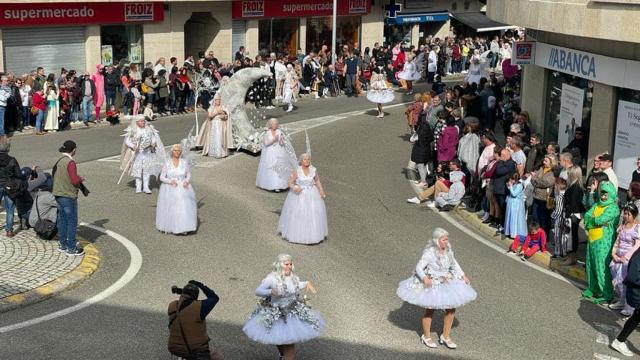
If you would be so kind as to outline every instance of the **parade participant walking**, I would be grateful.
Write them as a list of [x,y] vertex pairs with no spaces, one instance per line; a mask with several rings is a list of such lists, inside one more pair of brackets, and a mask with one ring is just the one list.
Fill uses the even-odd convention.
[[388,88],[384,79],[384,74],[374,73],[371,76],[370,88],[366,95],[368,100],[372,102],[377,104],[378,112],[378,118],[384,118],[384,113],[382,105],[393,101],[395,97],[392,89]]
[[477,295],[475,291],[470,285],[470,281],[461,268],[455,258],[449,240],[449,233],[441,228],[436,228],[433,232],[432,238],[424,249],[422,256],[416,266],[414,275],[398,284],[397,294],[401,299],[411,304],[425,308],[425,313],[422,319],[423,334],[420,341],[429,348],[434,348],[438,345],[431,339],[431,323],[435,310],[445,310],[443,331],[439,338],[439,342],[454,350],[458,346],[451,340],[450,333],[453,323],[456,309],[476,299]]
[[608,302],[612,300],[614,296],[613,292],[611,274],[608,268],[607,268],[611,261],[611,248],[616,235],[615,231],[620,212],[617,203],[617,190],[610,181],[600,182],[599,191],[600,195],[599,200],[584,216],[584,225],[588,233],[588,237],[586,257],[585,261],[588,287],[583,291],[582,296],[591,300],[595,303]]
[[398,78],[405,80],[407,85],[407,91],[406,95],[413,95],[413,81],[417,81],[421,78],[421,74],[417,69],[417,67],[415,63],[413,54],[409,54],[406,58],[406,62],[404,63],[403,70],[398,74]]
[[316,290],[310,281],[300,281],[299,277],[294,273],[294,266],[291,255],[281,253],[273,264],[274,271],[266,276],[254,293],[262,299],[243,328],[243,332],[252,340],[265,344],[277,345],[281,360],[293,360],[295,356],[295,344],[310,340],[319,336],[324,327],[324,321],[320,315],[310,309],[306,304],[306,296],[302,294],[302,290],[315,295]]
[[78,190],[82,188],[84,179],[78,175],[76,163],[74,159],[77,148],[75,141],[67,140],[59,150],[63,156],[59,158],[53,168],[53,193],[58,204],[58,214],[57,225],[59,240],[59,252],[65,252],[70,256],[79,256],[84,254],[84,250],[77,246],[76,236],[78,216]]
[[204,123],[196,140],[196,146],[202,146],[202,155],[207,156],[211,156],[217,158],[222,158],[229,155],[229,150],[233,145],[232,128],[229,119],[229,112],[225,107],[221,105],[221,97],[219,92],[214,96],[213,105],[208,110],[208,120]]
[[285,76],[283,94],[283,103],[288,105],[286,112],[290,112],[293,111],[293,103],[296,102],[295,94],[297,94],[298,83],[298,79],[292,65],[288,63],[287,68],[287,72]]
[[149,188],[149,179],[151,175],[158,176],[164,165],[166,156],[165,155],[164,147],[157,131],[152,125],[148,124],[142,116],[132,117],[131,125],[125,131],[123,144],[121,154],[121,165],[120,169],[123,170],[123,175],[126,173],[135,178],[136,189],[136,193],[144,192],[148,194],[152,194]]
[[286,148],[287,140],[283,131],[279,127],[278,119],[272,118],[267,123],[267,128],[263,135],[263,145],[256,178],[256,186],[265,190],[274,191],[278,192],[288,188],[288,178],[282,176],[278,173],[277,168],[279,162],[284,161],[288,162],[293,159],[295,165],[295,156],[290,155]]
[[179,144],[172,145],[170,157],[165,163],[160,175],[160,180],[162,184],[159,192],[156,211],[156,228],[162,232],[174,234],[187,234],[196,230],[198,221],[197,216],[197,206],[195,194],[190,182],[191,176],[189,160],[183,154],[183,147]]
[[633,313],[633,308],[627,304],[625,296],[626,287],[624,284],[624,280],[627,274],[629,260],[640,246],[640,225],[635,221],[638,214],[638,209],[634,203],[628,203],[622,209],[623,224],[618,228],[618,234],[611,253],[612,260],[609,266],[612,277],[613,286],[619,297],[618,303],[608,305],[611,310],[621,310],[622,315],[629,316]]
[[278,231],[284,239],[292,243],[309,244],[319,243],[325,239],[328,233],[327,218],[324,200],[326,196],[315,167],[311,165],[311,156],[307,153],[300,155],[299,166],[294,170],[288,183],[289,191],[281,212],[278,227]]

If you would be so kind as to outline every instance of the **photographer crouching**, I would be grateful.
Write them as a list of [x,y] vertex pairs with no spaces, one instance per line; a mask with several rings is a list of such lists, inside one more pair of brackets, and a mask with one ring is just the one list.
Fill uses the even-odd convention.
[[[168,349],[170,353],[186,360],[221,360],[222,358],[214,348],[209,346],[209,338],[206,325],[206,317],[211,312],[218,302],[219,298],[214,291],[200,282],[191,279],[184,288],[172,287],[172,293],[180,295],[180,298],[171,302],[168,307],[169,325],[169,330]],[[203,292],[207,298],[203,300],[198,300],[199,290]]]

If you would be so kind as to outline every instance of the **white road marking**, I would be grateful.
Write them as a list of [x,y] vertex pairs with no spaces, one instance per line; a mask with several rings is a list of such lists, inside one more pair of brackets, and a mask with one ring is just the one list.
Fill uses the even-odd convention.
[[142,256],[140,251],[136,245],[128,239],[119,234],[95,225],[82,222],[79,226],[84,226],[103,233],[113,238],[122,244],[128,250],[131,260],[128,268],[124,274],[114,283],[106,289],[94,296],[82,302],[70,307],[62,309],[52,313],[39,317],[7,326],[0,327],[0,333],[5,333],[41,323],[61,317],[86,308],[103,300],[117,292],[133,280],[141,268],[142,262]]
[[594,353],[593,356],[593,360],[620,360],[622,359],[613,356],[602,354]]

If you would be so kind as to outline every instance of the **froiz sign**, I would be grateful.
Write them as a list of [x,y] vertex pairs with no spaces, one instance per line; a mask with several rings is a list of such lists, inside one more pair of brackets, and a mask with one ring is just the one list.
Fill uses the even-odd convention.
[[595,56],[577,51],[566,50],[561,48],[551,48],[548,60],[548,66],[570,74],[575,74],[579,76],[596,79],[596,65]]
[[349,13],[351,14],[355,14],[366,13],[367,11],[367,1],[369,0],[349,0]]
[[125,21],[153,21],[154,17],[154,12],[153,3],[125,3],[124,6],[125,17]]
[[242,17],[260,17],[264,16],[264,1],[242,1]]

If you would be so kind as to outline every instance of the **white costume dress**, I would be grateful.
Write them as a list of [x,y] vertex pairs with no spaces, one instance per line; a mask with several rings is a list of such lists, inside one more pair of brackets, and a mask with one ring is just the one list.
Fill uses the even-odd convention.
[[366,95],[368,100],[374,103],[379,104],[383,104],[388,103],[393,101],[395,97],[393,90],[387,87],[384,79],[381,78],[372,82],[369,90]]
[[260,161],[258,168],[256,180],[256,186],[266,190],[279,190],[288,188],[288,179],[279,174],[274,167],[281,161],[289,156],[286,150],[284,142],[284,134],[281,129],[277,129],[274,137],[271,130],[267,129],[263,136],[263,144]]
[[164,147],[158,133],[152,125],[146,124],[143,128],[136,126],[134,117],[131,125],[125,131],[125,137],[121,154],[121,169],[136,179],[136,192],[143,191],[147,193],[151,192],[149,188],[149,177],[152,175],[158,176],[163,168],[166,159]]
[[286,240],[293,243],[312,244],[318,243],[325,239],[328,233],[327,218],[325,204],[315,183],[316,175],[316,168],[312,166],[309,167],[309,174],[305,175],[301,166],[296,167],[297,177],[295,181],[295,185],[301,187],[302,191],[298,193],[290,189],[282,209],[278,227],[278,231],[282,236]]
[[466,81],[470,84],[474,83],[479,84],[481,78],[486,76],[485,71],[485,64],[486,60],[479,55],[472,55],[469,65],[469,68]]
[[60,117],[59,108],[58,94],[54,89],[49,89],[46,96],[47,104],[46,118],[44,125],[44,130],[52,131],[53,130],[58,130],[59,126],[58,118]]
[[412,60],[413,61],[409,61],[405,62],[403,69],[398,75],[399,78],[404,80],[411,81],[415,81],[420,80],[421,76],[420,72],[418,72],[417,68],[414,61]]
[[[185,189],[184,182],[190,182],[191,176],[189,166],[186,160],[180,159],[178,166],[175,166],[170,158],[165,164],[160,175],[160,180],[162,183],[158,196],[156,212],[156,228],[161,231],[169,233],[178,234],[192,232],[197,229],[197,207],[195,193],[190,183]],[[178,185],[174,187],[170,184],[174,179]]]
[[[324,327],[324,321],[319,314],[311,310],[303,300],[300,290],[306,288],[308,282],[302,281],[295,275],[281,277],[273,271],[264,279],[255,291],[256,295],[263,298],[243,327],[243,331],[250,339],[264,344],[279,345],[285,345],[303,342],[319,336]],[[273,296],[271,290],[276,289],[279,295]]]
[[285,77],[284,87],[283,92],[284,97],[283,102],[287,104],[292,104],[296,102],[296,100],[293,91],[292,86],[296,84],[298,81],[294,71],[288,71]]
[[[466,304],[476,299],[477,295],[475,291],[471,286],[466,284],[463,279],[464,273],[455,259],[452,251],[449,248],[444,255],[440,255],[438,249],[434,246],[430,246],[425,249],[421,258],[416,266],[415,274],[409,278],[399,283],[397,294],[400,298],[409,303],[418,306],[429,309],[454,309]],[[431,287],[425,288],[422,281],[423,276],[428,276],[432,283]]]
[[[229,119],[229,111],[223,106],[217,108],[212,105],[209,109],[209,118],[204,122],[196,141],[196,146],[202,146],[202,155],[218,158],[222,158],[229,155],[229,148],[233,147],[233,138],[231,125]],[[216,110],[224,112],[224,114],[216,113]]]

